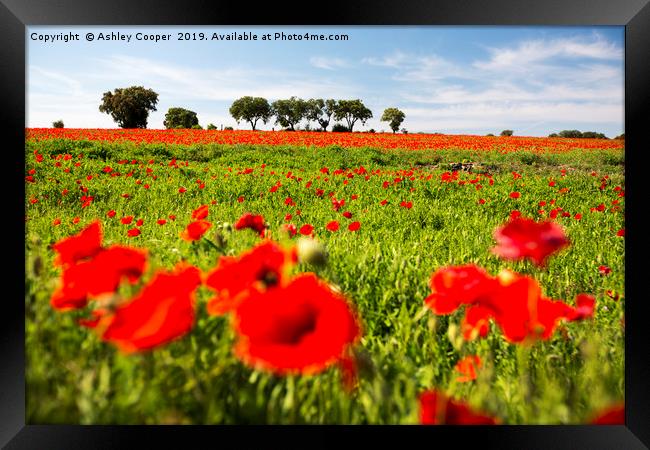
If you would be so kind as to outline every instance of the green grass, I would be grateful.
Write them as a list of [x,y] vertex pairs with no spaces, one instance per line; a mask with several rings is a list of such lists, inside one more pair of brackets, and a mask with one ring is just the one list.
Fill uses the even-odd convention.
[[[247,423],[310,423],[397,424],[418,422],[417,395],[425,389],[437,388],[511,424],[582,423],[598,410],[624,398],[624,297],[616,301],[604,294],[608,289],[624,294],[624,239],[615,235],[624,225],[624,201],[613,188],[624,183],[624,152],[610,151],[559,154],[481,153],[457,150],[408,152],[367,149],[228,146],[166,146],[54,140],[26,144],[26,170],[36,168],[36,183],[26,183],[27,199],[38,198],[37,204],[26,201],[26,385],[28,423],[136,424],[175,423],[214,424]],[[221,252],[206,243],[187,244],[178,235],[190,221],[191,210],[215,200],[208,219],[215,224],[206,237],[214,239],[217,229],[226,242],[224,253],[236,255],[260,242],[251,231],[229,231],[223,227],[247,211],[263,214],[276,238],[287,245],[291,241],[277,232],[290,212],[297,227],[310,222],[330,255],[324,268],[299,265],[294,272],[313,271],[341,289],[359,311],[365,333],[357,349],[366,362],[358,387],[351,395],[342,390],[339,371],[335,366],[316,376],[280,377],[253,370],[240,363],[231,352],[234,339],[228,317],[207,316],[205,304],[212,294],[203,286],[197,293],[198,319],[190,334],[150,353],[126,356],[75,322],[84,312],[57,313],[48,303],[60,274],[53,264],[51,244],[80,230],[94,218],[101,218],[105,244],[120,243],[149,249],[149,268],[144,280],[157,268],[169,268],[184,259],[205,271],[213,268]],[[569,323],[550,340],[526,347],[507,343],[494,323],[487,338],[465,343],[453,338],[454,326],[461,321],[462,310],[445,317],[422,310],[432,272],[444,265],[477,263],[493,274],[505,268],[534,275],[547,297],[572,303],[576,295],[584,291],[597,297],[597,309],[593,320]],[[506,262],[491,254],[493,229],[506,221],[512,209],[538,219],[539,201],[553,200],[573,217],[556,219],[565,229],[573,245],[552,258],[543,270],[524,262]],[[493,187],[482,177],[480,191],[472,184],[440,183],[440,176],[452,162],[475,161],[493,175]],[[462,356],[477,354],[485,361],[476,381],[457,384],[454,365]],[[380,175],[346,177],[320,174],[321,167],[355,169],[361,166]],[[129,214],[145,220],[140,237],[128,238],[119,219]],[[340,213],[349,210],[362,229],[352,234]],[[384,189],[382,183],[411,170],[415,177]],[[94,199],[89,207],[81,209],[79,179]],[[620,200],[621,211],[589,212],[602,202],[610,209],[612,200]],[[332,210],[328,192],[347,201],[338,213]],[[55,168],[51,156],[68,153],[74,157]],[[331,220],[340,220],[341,230],[331,234],[323,228]],[[602,277],[597,270],[602,263],[612,268],[612,274]],[[101,170],[107,165],[123,175],[115,178]],[[172,214],[178,217],[161,227],[155,222]],[[34,162],[34,149],[46,157],[42,163]],[[402,200],[414,202],[411,210],[398,207]],[[600,191],[600,179],[608,174],[610,183]],[[507,196],[515,189],[523,195],[516,201]],[[252,174],[237,175],[238,169],[255,168]],[[284,206],[285,197],[292,197],[297,207]],[[268,191],[278,180],[283,184],[276,193]],[[326,190],[322,199],[313,194],[317,187]],[[171,158],[178,158],[179,168],[168,167]],[[115,209],[118,215],[110,220],[105,212]],[[461,179],[469,181],[477,175],[463,173]],[[549,177],[557,181],[556,187],[548,187]],[[524,176],[513,181],[512,170]],[[290,170],[301,182],[285,176]],[[51,224],[56,217],[63,221],[58,227]],[[197,178],[206,184],[199,190]],[[125,292],[137,292],[139,284]]]

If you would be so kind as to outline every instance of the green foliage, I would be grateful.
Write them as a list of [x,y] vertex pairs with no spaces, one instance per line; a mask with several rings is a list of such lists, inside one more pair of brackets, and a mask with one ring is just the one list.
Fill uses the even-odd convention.
[[233,129],[233,127],[229,126],[227,126],[223,128],[223,130],[227,130],[232,131]]
[[196,112],[179,107],[172,107],[167,111],[163,124],[166,129],[177,128],[192,128],[199,123]]
[[349,128],[344,125],[339,123],[335,123],[332,127],[332,132],[349,132],[350,130]]
[[396,108],[388,108],[385,109],[381,118],[381,121],[389,122],[389,126],[392,130],[394,134],[398,131],[401,124],[405,118],[405,114],[400,110]]
[[337,101],[333,99],[324,100],[322,99],[311,99],[307,101],[307,110],[305,118],[309,121],[316,121],[321,127],[323,131],[327,131],[331,118],[335,111],[337,106]]
[[210,123],[209,123],[206,128],[208,130],[216,130],[217,128],[214,124]]
[[614,138],[614,139],[619,140],[625,140],[625,133],[622,133],[622,134]]
[[255,130],[257,122],[261,120],[266,124],[273,114],[271,106],[265,98],[257,97],[245,96],[234,101],[229,110],[230,114],[238,123],[243,120],[250,123],[253,130]]
[[503,130],[500,134],[500,136],[512,136],[514,132],[512,131],[514,130]]
[[333,116],[336,121],[345,120],[347,124],[347,129],[352,133],[354,125],[359,120],[363,125],[368,119],[373,117],[372,113],[363,103],[359,98],[354,100],[339,100],[335,107]]
[[64,122],[61,120],[57,120],[52,123],[52,127],[55,128],[64,128]]
[[604,139],[608,139],[603,133],[599,133],[594,131],[590,131],[582,132],[578,130],[563,130],[558,133],[554,133],[548,136],[551,137],[574,138],[587,138]]
[[103,93],[102,102],[99,107],[99,111],[105,113],[110,114],[113,119],[122,128],[146,128],[148,117],[150,111],[156,111],[156,105],[158,101],[158,94],[150,89],[146,89],[141,86],[133,86],[126,88],[117,88],[111,93],[110,91]]
[[204,129],[200,126],[197,122],[197,124],[192,125],[191,129],[200,130]]
[[295,131],[295,125],[305,118],[309,109],[309,103],[301,99],[293,96],[289,99],[283,100],[278,100],[272,103],[271,107],[272,109],[272,114],[277,118],[275,123],[285,127],[289,127],[289,130]]

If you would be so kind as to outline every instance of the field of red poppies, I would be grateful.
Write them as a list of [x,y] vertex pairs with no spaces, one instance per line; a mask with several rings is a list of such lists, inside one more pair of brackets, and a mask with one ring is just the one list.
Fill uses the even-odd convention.
[[26,145],[26,385],[28,423],[183,424],[290,423],[387,424],[537,424],[622,423],[624,391],[624,275],[625,205],[623,141],[605,140],[353,133],[255,132],[186,130],[102,130],[28,129]]

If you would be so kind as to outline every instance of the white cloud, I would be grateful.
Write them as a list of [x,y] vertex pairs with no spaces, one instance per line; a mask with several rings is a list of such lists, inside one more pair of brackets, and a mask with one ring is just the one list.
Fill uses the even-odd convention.
[[350,64],[346,61],[340,58],[332,57],[314,56],[316,57],[311,57],[309,61],[312,66],[323,69],[330,70],[335,70],[341,68],[345,68],[350,67]]
[[623,49],[597,35],[594,39],[588,40],[584,38],[567,38],[548,40],[541,39],[524,41],[514,48],[509,47],[503,48],[488,48],[491,58],[487,61],[477,61],[474,65],[479,69],[491,71],[515,70],[520,71],[529,69],[531,64],[539,64],[554,58],[585,58],[601,60],[623,60]]

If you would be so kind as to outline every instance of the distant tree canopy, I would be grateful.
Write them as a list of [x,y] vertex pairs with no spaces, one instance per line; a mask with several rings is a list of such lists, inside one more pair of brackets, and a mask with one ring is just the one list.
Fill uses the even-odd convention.
[[307,101],[307,110],[306,119],[309,121],[316,121],[321,127],[323,131],[326,131],[337,106],[337,101],[333,99],[324,100],[322,99],[311,99]]
[[553,133],[548,136],[551,137],[574,138],[587,138],[608,139],[604,134],[592,131],[582,132],[578,130],[564,130],[557,133]]
[[304,118],[306,118],[309,107],[309,103],[304,100],[293,96],[289,99],[277,100],[271,104],[272,114],[277,118],[275,123],[285,128],[288,127],[293,131],[295,130],[295,125],[299,123]]
[[191,128],[199,123],[196,112],[179,107],[172,107],[167,111],[163,124],[166,129],[179,128]]
[[217,128],[214,124],[210,123],[209,123],[206,128],[208,130],[216,130]]
[[380,121],[389,122],[389,126],[392,130],[394,134],[398,131],[401,124],[405,118],[405,114],[400,110],[396,108],[388,108],[385,109]]
[[110,114],[113,119],[122,128],[146,128],[148,117],[150,111],[156,111],[156,105],[158,101],[158,94],[150,89],[146,89],[141,86],[133,86],[126,88],[116,88],[112,94],[110,91],[103,93],[102,102],[99,107],[99,111],[105,113]]
[[261,120],[266,124],[272,115],[272,107],[265,98],[257,97],[245,96],[234,101],[229,111],[231,115],[238,123],[242,120],[250,123],[253,130],[255,130],[257,122]]
[[625,133],[622,133],[622,134],[614,138],[614,139],[621,140],[625,140]]
[[514,132],[512,131],[514,130],[503,130],[500,134],[500,136],[512,136]]
[[363,103],[359,98],[354,100],[339,100],[334,112],[334,120],[345,120],[348,127],[348,131],[352,132],[354,124],[359,120],[363,125],[368,119],[373,117],[372,113]]
[[58,121],[54,121],[52,125],[54,129],[55,128],[64,128],[64,122],[61,120],[56,120]]

